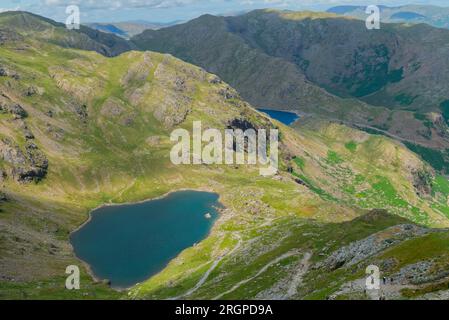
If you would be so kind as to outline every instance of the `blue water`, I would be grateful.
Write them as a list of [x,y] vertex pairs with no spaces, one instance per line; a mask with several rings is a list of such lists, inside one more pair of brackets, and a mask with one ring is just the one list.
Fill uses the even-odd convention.
[[[112,288],[127,288],[150,277],[160,271],[175,257],[183,250],[193,245],[206,237],[218,216],[217,208],[222,207],[218,200],[218,195],[214,193],[191,191],[178,191],[159,199],[133,204],[101,207],[92,212],[90,221],[73,233],[70,240],[77,257],[89,264],[96,278],[110,280]],[[206,213],[210,213],[210,220],[205,217]]]
[[421,19],[426,18],[425,16],[414,12],[397,12],[391,16],[391,19],[402,19],[406,20]]
[[272,118],[277,120],[287,125],[289,125],[296,121],[299,117],[296,113],[283,111],[274,110],[266,109],[258,109],[258,110],[267,114]]

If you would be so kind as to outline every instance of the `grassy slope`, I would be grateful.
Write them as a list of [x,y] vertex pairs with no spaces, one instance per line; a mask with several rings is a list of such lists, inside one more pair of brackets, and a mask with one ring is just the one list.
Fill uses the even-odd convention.
[[[4,77],[0,79],[1,90],[25,108],[29,115],[25,121],[36,137],[35,142],[48,155],[50,166],[48,176],[39,184],[20,185],[8,179],[3,187],[9,201],[2,203],[2,236],[0,244],[1,251],[2,277],[22,282],[61,275],[67,264],[76,262],[67,241],[69,232],[85,220],[89,210],[103,203],[131,201],[154,197],[179,188],[197,188],[220,192],[223,203],[230,207],[243,209],[246,205],[240,193],[258,190],[267,194],[266,202],[276,207],[270,216],[253,217],[247,213],[240,213],[241,223],[256,223],[284,213],[284,200],[290,197],[292,213],[301,212],[299,204],[309,202],[317,206],[312,212],[320,212],[324,217],[331,206],[319,206],[323,201],[306,190],[300,191],[293,182],[276,181],[258,176],[256,168],[172,166],[168,158],[170,146],[168,139],[169,130],[153,117],[154,110],[170,101],[187,102],[193,109],[182,126],[190,127],[193,119],[201,119],[210,126],[223,127],[233,117],[247,117],[255,123],[267,123],[266,119],[238,99],[227,101],[219,93],[226,85],[209,83],[210,76],[198,68],[183,63],[170,57],[158,54],[128,53],[116,58],[107,59],[95,53],[64,49],[43,43],[29,43],[25,50],[16,51],[17,42],[1,48],[1,63],[21,74],[20,81]],[[122,125],[120,116],[115,117],[101,112],[104,103],[110,95],[121,100],[126,111],[122,116],[133,116],[132,125]],[[5,113],[2,120],[2,136],[8,136],[19,143],[23,138],[11,116]],[[88,121],[82,122],[69,106],[81,103],[88,105]],[[64,130],[64,138],[56,139],[46,129],[47,123]],[[23,291],[20,285],[5,284],[3,296],[12,296],[11,290]],[[23,91],[30,85],[38,87],[40,94],[29,97],[23,96]],[[142,78],[138,76],[143,69],[144,57],[151,63],[150,72]],[[182,93],[174,89],[176,78],[184,79],[186,87]],[[147,138],[156,135],[161,137],[160,145],[152,146],[145,142]],[[53,293],[51,284],[62,290],[62,283],[47,281],[49,291]],[[125,76],[131,74],[126,84],[121,83]],[[53,118],[46,115],[48,109],[53,111]],[[136,93],[142,93],[140,100],[135,100]],[[32,289],[37,282],[33,281],[28,284]]]
[[[182,298],[213,298],[231,289],[241,281],[253,277],[266,265],[277,258],[294,250],[301,252],[312,251],[314,264],[334,250],[349,243],[363,238],[384,228],[409,221],[398,216],[420,223],[447,226],[447,216],[443,211],[430,208],[437,204],[445,207],[447,180],[440,176],[435,179],[434,194],[438,194],[433,200],[419,198],[415,193],[410,178],[411,167],[428,170],[418,157],[386,138],[373,136],[336,124],[320,124],[300,128],[301,149],[293,161],[294,171],[293,176],[301,178],[315,194],[328,203],[343,206],[324,217],[312,213],[316,208],[301,204],[301,213],[273,221],[268,226],[264,223],[247,226],[242,230],[234,231],[233,242],[227,237],[222,238],[226,245],[225,250],[219,240],[214,238],[184,252],[159,274],[132,290],[131,296],[137,298],[167,298],[186,294],[212,265],[213,261],[224,256],[202,286],[198,290]],[[260,297],[261,292],[273,290],[277,284],[285,282],[294,272],[300,256],[293,256],[283,260],[221,298],[239,299]],[[310,271],[305,278],[305,287],[297,294],[297,298],[323,299],[344,283],[362,276],[360,272],[345,275],[341,269],[331,273]],[[397,216],[380,215],[371,219],[369,217],[341,223],[329,223],[333,220],[350,220],[353,214],[347,215],[349,208],[386,208]],[[235,225],[233,220],[220,227],[228,229],[228,224]],[[446,245],[446,239],[442,239],[442,245]],[[364,260],[358,267],[362,266],[367,264]]]
[[[95,53],[63,48],[29,38],[26,42],[12,42],[0,47],[0,63],[20,74],[19,81],[5,76],[0,78],[0,90],[25,108],[29,115],[25,121],[36,137],[35,142],[48,156],[50,165],[48,175],[41,183],[22,185],[9,179],[4,182],[4,190],[9,200],[1,203],[0,265],[1,269],[0,298],[116,298],[120,295],[101,284],[93,284],[83,267],[83,292],[68,293],[63,287],[64,269],[69,264],[78,264],[67,241],[70,232],[85,220],[90,210],[104,203],[134,201],[154,197],[179,188],[190,188],[214,191],[220,193],[220,200],[227,208],[207,239],[195,247],[187,249],[164,270],[131,292],[132,297],[167,297],[179,294],[192,287],[214,261],[240,244],[235,257],[226,257],[211,274],[211,278],[190,297],[213,297],[255,273],[262,266],[292,249],[316,249],[323,245],[319,237],[308,238],[308,233],[323,232],[332,238],[335,229],[320,231],[321,227],[353,219],[362,213],[364,208],[387,207],[395,213],[421,223],[440,226],[448,223],[443,214],[428,208],[434,201],[414,196],[410,178],[410,169],[425,167],[421,161],[405,149],[384,138],[376,148],[376,139],[363,134],[363,142],[355,149],[366,150],[355,157],[352,140],[333,141],[328,136],[339,135],[346,138],[348,129],[342,126],[331,126],[328,134],[305,130],[297,132],[278,123],[284,146],[283,153],[297,156],[295,174],[304,176],[309,184],[304,186],[294,182],[294,176],[284,171],[278,178],[260,178],[256,168],[225,166],[172,166],[168,158],[170,147],[168,136],[171,129],[155,118],[155,111],[164,105],[170,113],[175,102],[192,109],[181,126],[190,128],[192,121],[200,119],[209,126],[224,128],[231,118],[244,117],[259,125],[269,125],[268,120],[238,98],[226,100],[220,92],[228,85],[211,83],[212,76],[198,68],[162,54],[130,52],[114,58],[107,58]],[[380,196],[374,203],[360,204],[351,192],[342,194],[338,181],[351,181],[353,175],[343,166],[349,166],[356,174],[365,175],[367,189]],[[0,117],[1,136],[11,138],[21,146],[24,139],[16,121],[8,113]],[[252,293],[236,291],[239,297],[249,297],[279,279],[270,275],[283,273],[276,267],[267,269],[269,282],[260,285],[250,280],[245,287]],[[380,174],[387,179],[402,199],[400,203],[376,189],[374,179]],[[391,161],[376,163],[369,161],[374,147],[382,152],[394,150],[396,157]],[[111,96],[120,106],[122,113],[117,115],[104,108]],[[381,221],[362,234],[354,229],[355,240],[390,224]],[[73,105],[87,105],[88,118],[84,122],[73,110]],[[447,186],[440,179],[434,195],[443,208],[442,198]],[[65,130],[62,138],[54,137],[47,125]],[[37,87],[38,93],[29,97],[23,94],[29,86]],[[148,144],[147,137],[160,136],[160,144]],[[402,201],[409,203],[421,212],[410,211]],[[294,263],[298,258],[292,255],[288,261]],[[403,161],[409,161],[410,167],[402,166]],[[294,162],[281,164],[284,169]],[[47,114],[50,109],[54,113],[51,118]],[[362,133],[351,131],[356,137]]]
[[[312,182],[318,188],[348,204],[355,205],[366,209],[383,208],[421,224],[428,224],[431,220],[443,222],[448,215],[443,211],[435,212],[429,207],[437,204],[446,205],[445,197],[418,196],[413,185],[418,172],[432,172],[430,166],[423,164],[419,158],[408,151],[401,145],[381,136],[373,136],[336,124],[329,125],[320,123],[311,125],[298,123],[299,130],[322,146],[321,157],[318,164],[309,161],[310,165],[304,160],[312,156],[305,154],[301,159],[302,165],[297,167],[296,174],[300,177],[306,175]],[[441,183],[446,179],[440,176],[436,181]],[[325,172],[325,177],[320,176]]]
[[[444,54],[434,54],[443,48],[449,35],[448,31],[422,26],[384,25],[378,33],[366,30],[363,22],[326,13],[297,12],[269,10],[256,10],[244,15],[225,18],[206,15],[184,24],[158,30],[149,30],[131,39],[140,48],[170,53],[186,61],[200,66],[213,73],[217,74],[239,91],[245,99],[257,107],[299,111],[304,116],[310,115],[314,118],[338,119],[350,124],[381,128],[393,136],[430,148],[435,151],[449,148],[446,124],[438,125],[429,111],[440,112],[438,105],[446,99],[442,81],[436,83],[428,77],[428,69],[435,65],[441,66],[430,73],[435,74],[445,69]],[[410,59],[404,52],[413,52],[416,57]],[[431,44],[426,41],[428,33],[432,34]],[[415,117],[415,111],[419,112],[419,118]]]

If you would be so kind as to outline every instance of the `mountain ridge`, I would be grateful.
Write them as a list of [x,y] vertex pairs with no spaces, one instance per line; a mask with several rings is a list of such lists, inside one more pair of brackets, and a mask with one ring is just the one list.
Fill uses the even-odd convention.
[[[385,22],[420,23],[425,23],[438,28],[449,28],[449,9],[445,7],[430,5],[404,5],[402,6],[397,6],[393,7],[389,6],[379,6],[381,14],[381,21]],[[353,6],[349,5],[347,6],[338,6],[327,9],[327,12],[329,12],[352,17],[364,20],[368,16],[365,12],[366,6]]]
[[135,48],[127,41],[112,34],[107,34],[81,25],[79,30],[74,30],[74,33],[66,29],[64,24],[27,12],[20,11],[0,12],[0,17],[3,21],[3,26],[9,24],[14,25],[16,29],[35,31],[41,31],[40,35],[44,38],[53,31],[60,32],[60,39],[52,35],[55,42],[62,46],[66,46],[80,49],[93,50],[98,52],[107,56],[114,56]]
[[[54,41],[53,36],[80,36],[76,31],[47,29],[52,33],[18,27],[11,31],[21,40],[8,39],[0,44],[0,89],[2,106],[0,116],[0,162],[2,188],[0,203],[0,299],[41,299],[133,299],[186,297],[191,299],[220,297],[241,299],[260,298],[304,299],[349,298],[372,299],[359,284],[365,277],[365,265],[376,263],[397,283],[387,294],[392,299],[423,297],[430,292],[444,297],[446,291],[449,241],[446,228],[449,224],[449,182],[401,144],[386,137],[371,135],[338,123],[305,118],[292,127],[288,127],[256,110],[229,85],[218,77],[168,54],[132,51],[109,57],[96,51],[102,45],[89,42],[90,51],[80,50],[78,41]],[[157,275],[123,292],[117,292],[108,287],[107,281],[94,281],[85,265],[76,258],[69,242],[70,233],[85,222],[91,210],[104,204],[134,202],[158,197],[183,188],[217,192],[225,208],[207,238],[195,246],[185,250]],[[255,128],[277,128],[280,133],[280,173],[272,178],[259,176],[257,167],[241,165],[173,165],[170,161],[170,132],[177,127],[191,131],[193,121],[202,121],[204,126],[223,130],[248,123]],[[82,288],[70,291],[64,288],[66,265],[80,265]],[[37,151],[47,158],[46,174],[38,179],[21,179],[13,173],[23,167],[42,168],[43,160]],[[0,31],[12,25],[0,15]]]
[[418,25],[384,24],[380,30],[367,30],[363,21],[335,15],[268,10],[256,10],[244,15],[233,17],[202,16],[184,24],[158,30],[148,30],[132,39],[136,46],[162,52],[168,52],[184,60],[201,66],[212,73],[216,73],[238,90],[242,96],[257,107],[296,111],[303,115],[340,120],[353,125],[377,128],[405,140],[415,141],[417,145],[436,150],[449,148],[447,120],[443,119],[448,81],[439,81],[447,76],[444,72],[448,63],[444,45],[449,39],[449,31],[432,27],[424,24]]

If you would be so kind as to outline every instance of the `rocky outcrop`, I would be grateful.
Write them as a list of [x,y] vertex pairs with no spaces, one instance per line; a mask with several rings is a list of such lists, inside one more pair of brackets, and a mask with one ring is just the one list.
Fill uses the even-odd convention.
[[30,86],[25,90],[24,95],[29,97],[34,95],[40,92],[39,91],[35,86]]
[[186,101],[186,99],[180,101],[174,97],[170,96],[166,96],[163,103],[160,104],[155,110],[153,114],[155,118],[161,122],[166,128],[171,128],[183,122],[187,116],[191,111],[191,107],[189,101]]
[[83,123],[87,122],[88,116],[87,106],[84,104],[76,103],[76,102],[70,105],[72,110]]
[[316,269],[323,267],[329,270],[334,270],[339,268],[353,265],[390,247],[393,245],[410,238],[425,234],[428,230],[428,229],[411,224],[404,224],[391,227],[387,229],[372,235],[366,238],[352,243],[339,249],[331,254],[328,258],[316,265]]
[[132,88],[126,91],[126,96],[129,102],[132,106],[136,106],[143,102],[144,100],[145,95],[151,90],[151,87],[149,83],[145,83],[142,87],[135,88],[137,89]]
[[222,83],[222,80],[220,79],[221,78],[215,75],[211,75],[209,78],[209,83],[214,84],[218,84]]
[[7,105],[7,110],[12,114],[13,114],[15,118],[20,119],[27,117],[27,113],[20,104],[15,103],[8,106]]
[[7,97],[4,95],[0,95],[0,112],[6,112],[10,113],[17,119],[21,119],[26,118],[28,114],[27,113],[23,107],[19,104],[12,101]]
[[107,117],[116,117],[121,115],[125,110],[124,104],[120,100],[112,98],[108,98],[103,105],[101,109],[101,114]]
[[420,284],[437,281],[446,277],[449,276],[449,270],[437,270],[434,261],[428,260],[424,261],[420,261],[416,263],[408,265],[400,269],[400,271],[390,276],[395,283],[404,284]]
[[24,38],[15,31],[7,28],[0,28],[0,45],[2,45],[8,42],[17,41],[22,41],[23,39]]
[[64,91],[70,96],[74,98],[79,102],[84,103],[96,94],[96,90],[104,84],[97,80],[99,79],[90,78],[85,81],[80,81],[79,76],[75,70],[66,67],[56,66],[52,66],[47,70],[55,82],[58,88],[62,89]]
[[219,94],[227,100],[232,99],[238,98],[238,95],[236,91],[230,87],[228,86],[224,87],[226,88],[222,88],[219,90]]
[[38,181],[45,177],[48,167],[48,161],[44,153],[32,142],[27,142],[25,146],[25,151],[22,151],[21,148],[8,138],[4,138],[0,140],[0,156],[9,166],[7,175],[9,175],[15,180],[19,182],[25,182]]
[[25,165],[27,160],[24,154],[20,148],[16,145],[15,146],[14,142],[7,138],[4,138],[0,140],[0,154],[3,160],[15,166],[18,166]]
[[[121,79],[121,83],[124,87],[134,82],[141,82],[146,80],[153,65],[150,53],[146,52],[143,55],[143,60],[139,61],[135,63],[129,68],[127,72]],[[137,55],[137,53],[132,53],[129,55]]]
[[14,79],[19,80],[20,78],[19,74],[16,72],[6,67],[0,66],[0,77],[10,77]]
[[417,195],[422,197],[431,195],[432,191],[432,180],[433,178],[432,173],[424,169],[422,170],[416,170],[412,172],[413,178],[413,185],[415,189]]
[[227,127],[229,128],[227,129],[239,129],[243,131],[245,131],[249,129],[253,129],[256,130],[256,126],[252,123],[246,119],[242,118],[237,118],[230,120]]

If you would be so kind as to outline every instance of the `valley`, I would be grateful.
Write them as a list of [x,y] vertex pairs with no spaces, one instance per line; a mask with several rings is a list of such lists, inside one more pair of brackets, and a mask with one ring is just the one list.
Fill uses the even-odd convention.
[[[226,59],[219,65],[229,66],[230,72],[194,64],[197,58],[177,55],[168,48],[168,42],[159,48],[167,53],[134,50],[140,45],[137,41],[106,45],[91,38],[91,29],[69,32],[60,25],[35,15],[20,13],[0,13],[0,31],[6,35],[0,46],[0,160],[2,191],[0,206],[0,299],[372,299],[359,284],[366,278],[365,268],[375,263],[393,283],[382,292],[390,299],[413,299],[447,295],[449,260],[449,183],[446,177],[401,143],[387,136],[370,134],[344,124],[342,119],[354,123],[369,114],[382,118],[391,112],[402,119],[415,118],[417,125],[426,121],[414,117],[414,111],[370,105],[361,99],[337,96],[311,82],[292,65],[247,46],[241,52],[259,62],[248,66],[279,66],[284,79],[286,70],[293,70],[303,97],[299,105],[291,104],[287,109],[299,112],[300,118],[289,127],[255,108],[259,107],[286,110],[286,105],[275,107],[279,97],[268,90],[246,90],[233,72],[242,67]],[[155,199],[173,191],[186,189],[214,193],[223,206],[205,238],[194,245],[183,246],[169,263],[125,290],[118,291],[111,288],[108,280],[96,281],[76,255],[70,241],[70,234],[85,223],[94,208]],[[170,134],[176,127],[192,131],[194,121],[201,121],[204,127],[221,129],[275,129],[279,130],[279,173],[273,176],[260,176],[258,166],[204,164],[174,165],[170,160]],[[81,290],[68,291],[64,287],[66,265],[81,266]],[[203,30],[203,19],[215,27],[222,27],[225,19],[207,16],[191,23]],[[418,114],[433,112],[433,95],[422,92],[422,101],[429,101]],[[233,34],[218,32],[214,39],[228,38],[239,48],[242,41]],[[430,147],[446,145],[442,136],[424,144]],[[234,27],[245,26],[245,17],[236,18]],[[277,13],[268,13],[268,19],[279,23]],[[260,69],[248,73],[262,80]],[[266,93],[259,104],[254,92]],[[160,30],[168,37],[175,26]],[[303,21],[296,14],[282,19]],[[287,104],[297,98],[285,95]],[[266,13],[257,11],[253,20]],[[253,79],[255,86],[265,85]]]
[[[364,21],[331,13],[266,10],[254,11],[234,17],[224,17],[205,15],[186,23],[158,30],[147,30],[131,39],[137,47],[171,54],[186,61],[200,66],[217,75],[237,89],[244,99],[259,108],[296,111],[304,117],[342,121],[352,126],[360,125],[374,127],[405,140],[413,141],[415,152],[422,147],[433,150],[449,149],[448,125],[444,118],[444,104],[446,100],[447,69],[445,44],[449,38],[449,30],[434,28],[424,24],[411,25],[384,23],[381,29],[373,32],[366,29]],[[439,166],[438,170],[443,172],[448,168],[445,163],[443,171]]]

